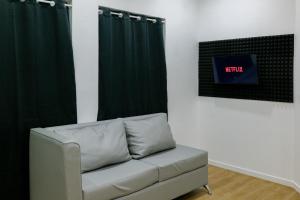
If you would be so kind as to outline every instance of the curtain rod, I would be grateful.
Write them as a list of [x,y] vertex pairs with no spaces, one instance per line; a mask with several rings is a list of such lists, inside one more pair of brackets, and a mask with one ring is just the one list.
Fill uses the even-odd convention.
[[[115,12],[111,11],[110,14],[113,15],[117,16],[121,18],[125,15],[121,12]],[[143,17],[136,15],[134,15],[130,14],[129,17],[132,18],[137,19],[139,22],[142,18]],[[146,18],[147,21],[152,21],[150,22],[156,23],[157,21],[157,19],[153,18]],[[99,9],[99,14],[101,15],[103,14],[103,10],[101,9]],[[165,20],[163,20],[162,23],[165,23]]]
[[[36,0],[37,3],[46,3],[50,5],[52,7],[54,7],[56,5],[55,1],[47,0]],[[70,8],[73,6],[70,4],[65,4],[65,6]],[[27,0],[20,0],[21,2],[25,2]]]

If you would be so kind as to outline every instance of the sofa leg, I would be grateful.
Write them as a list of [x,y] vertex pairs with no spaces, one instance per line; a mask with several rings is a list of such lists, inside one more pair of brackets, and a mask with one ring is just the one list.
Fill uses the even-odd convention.
[[207,191],[209,195],[212,195],[212,191],[209,186],[208,184],[206,185],[204,185],[204,187]]

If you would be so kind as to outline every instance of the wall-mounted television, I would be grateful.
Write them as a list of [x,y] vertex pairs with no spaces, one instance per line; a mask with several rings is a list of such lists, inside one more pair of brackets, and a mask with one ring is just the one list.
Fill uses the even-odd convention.
[[250,55],[218,56],[213,56],[212,61],[213,61],[213,65],[214,77],[215,84],[229,84],[252,85],[257,85],[258,83],[257,57],[257,56],[253,54],[248,54]]

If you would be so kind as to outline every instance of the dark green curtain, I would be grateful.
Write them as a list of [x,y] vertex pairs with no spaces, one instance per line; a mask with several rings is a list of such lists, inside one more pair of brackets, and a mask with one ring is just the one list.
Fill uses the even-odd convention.
[[13,200],[29,200],[29,132],[30,128],[51,126],[76,123],[77,119],[76,108],[76,97],[74,71],[73,56],[67,12],[62,0],[56,0],[56,7],[51,7],[47,4],[38,4],[34,1],[27,0],[24,4],[19,1],[7,0],[0,0],[0,89],[1,94],[0,103],[0,122],[1,134],[0,138],[1,158],[1,175],[0,179],[1,185],[1,198]]
[[163,112],[167,113],[167,77],[165,56],[164,43],[164,25],[161,19],[156,18],[156,23],[148,21],[146,16],[142,16],[141,20],[137,20],[129,17],[130,13],[122,12],[124,17],[119,17],[111,14],[111,10],[107,8],[101,8],[104,12],[99,15],[99,105],[98,120],[102,120],[115,118]]

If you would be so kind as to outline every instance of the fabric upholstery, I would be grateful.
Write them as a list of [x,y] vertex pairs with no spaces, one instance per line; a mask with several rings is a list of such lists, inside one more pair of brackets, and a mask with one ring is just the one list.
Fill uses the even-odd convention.
[[151,165],[136,160],[132,160],[127,162],[116,165],[111,166],[90,172],[82,174],[83,200],[106,200],[113,199],[127,195],[138,191],[154,184],[158,182],[158,169]]
[[68,142],[66,138],[44,129],[31,129],[30,140],[30,152],[29,150],[30,158],[30,200],[82,200],[82,196],[80,168],[80,150],[78,144]]
[[73,142],[79,144],[81,153],[81,170],[82,172],[94,170],[104,166],[118,163],[127,161],[131,159],[127,145],[126,136],[124,126],[122,120],[117,119],[109,123],[81,128],[77,128],[65,130],[56,130],[55,132],[63,136]]
[[200,168],[165,181],[157,183],[156,184],[134,193],[118,199],[116,200],[171,200],[176,198],[187,193],[200,188],[208,183],[208,167],[207,165]]
[[158,167],[159,171],[159,181],[163,181],[180,175],[204,166],[208,164],[208,153],[204,151],[184,146],[180,145],[176,145],[178,146],[174,149],[149,156],[145,158],[141,159],[141,161]]
[[129,147],[130,152],[133,158],[139,159],[157,152],[162,151],[168,149],[175,148],[176,144],[173,138],[170,127],[167,121],[167,116],[164,114],[158,116],[142,120],[124,120],[126,131],[127,139]]
[[[98,125],[103,125],[111,122],[117,119],[110,119],[112,120],[107,120],[95,122],[84,123],[78,124],[73,124],[60,126],[50,127],[44,128],[47,130],[54,131],[58,131],[72,129],[88,127]],[[122,118],[118,118],[124,120],[129,120],[133,121],[149,119],[150,118],[160,116],[165,116],[167,119],[167,114],[165,113],[154,113],[156,114],[151,114],[138,116]]]
[[[93,171],[81,173],[80,169],[80,149],[79,145],[71,141],[62,134],[57,134],[56,131],[67,130],[107,124],[112,120],[108,121],[56,127],[44,129],[32,129],[30,139],[30,191],[32,200],[104,200],[108,199],[127,200],[170,200],[187,193],[204,185],[208,184],[207,159],[207,152],[179,145],[178,144],[176,149],[169,150],[158,153],[139,160],[131,160],[127,162],[109,166]],[[164,114],[157,114],[126,118],[132,120],[141,120],[163,115]]]
[[31,128],[63,125],[77,122],[76,91],[75,75],[71,36],[67,10],[64,6],[65,0],[55,0],[56,5],[52,7],[47,4],[40,5],[34,0],[0,0],[0,89],[1,93],[0,102],[0,117],[1,137],[0,141],[1,153],[1,173],[0,177],[1,183],[1,199],[22,200],[30,200],[29,185],[29,136]]
[[[137,115],[161,112],[167,112],[167,76],[164,47],[164,41],[163,32],[164,26],[161,19],[156,19],[158,23],[153,23],[146,20],[147,16],[142,16],[140,21],[130,20],[129,13],[105,8],[101,8],[104,14],[99,15],[99,99],[98,120],[112,119],[118,117],[136,116]],[[116,17],[110,14],[111,11],[124,13],[122,18]]]

